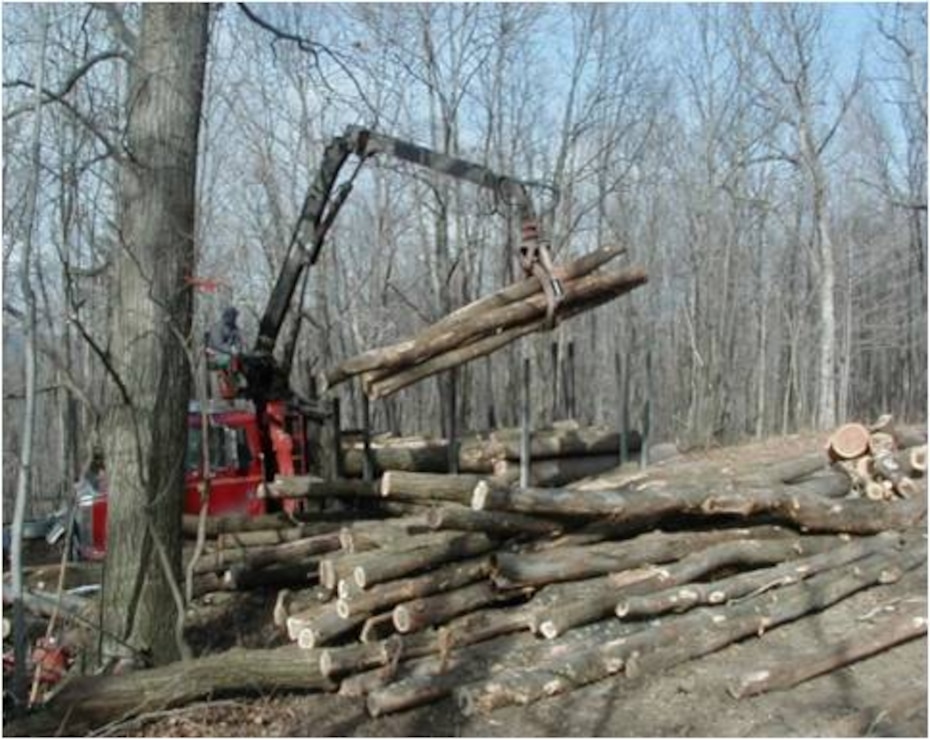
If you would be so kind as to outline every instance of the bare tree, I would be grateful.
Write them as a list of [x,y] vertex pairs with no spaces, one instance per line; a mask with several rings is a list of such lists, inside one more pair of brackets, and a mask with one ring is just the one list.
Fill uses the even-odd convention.
[[127,150],[122,168],[121,243],[116,258],[115,299],[108,356],[113,385],[105,412],[105,445],[109,491],[107,554],[102,609],[105,659],[144,659],[159,664],[179,657],[175,628],[179,614],[173,591],[180,573],[180,520],[185,467],[190,373],[184,346],[191,326],[191,288],[188,279],[193,275],[195,166],[207,37],[208,8],[204,5],[152,5],[143,6],[138,45],[130,72]]

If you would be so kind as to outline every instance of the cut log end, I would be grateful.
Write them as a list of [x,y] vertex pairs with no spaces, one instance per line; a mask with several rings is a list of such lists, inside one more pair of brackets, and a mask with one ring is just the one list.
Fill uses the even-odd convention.
[[336,601],[336,609],[337,613],[341,618],[346,619],[350,618],[351,613],[351,609],[347,600],[343,598],[341,598]]
[[480,511],[485,510],[490,492],[490,486],[484,481],[479,481],[473,492],[471,507],[473,510]]
[[539,632],[547,639],[554,639],[559,636],[560,633],[558,627],[550,620],[544,620],[539,626]]
[[851,423],[843,425],[833,433],[828,442],[828,451],[833,459],[848,460],[860,457],[869,451],[870,439],[869,429],[860,424]]
[[912,449],[910,453],[910,465],[913,470],[922,474],[926,474],[927,456],[927,446],[923,445]]
[[382,476],[380,484],[380,495],[383,497],[387,497],[390,495],[391,481],[391,471],[385,471]]
[[308,627],[304,627],[299,632],[297,636],[297,642],[299,647],[307,650],[312,649],[317,646],[316,644],[317,640],[312,629]]
[[326,678],[333,678],[333,660],[332,655],[329,649],[325,649],[320,653],[319,664],[321,674]]
[[367,579],[366,575],[365,570],[362,566],[356,566],[353,570],[353,579],[360,589],[365,589],[367,585]]
[[393,623],[398,632],[403,633],[407,633],[411,630],[412,622],[409,611],[404,605],[397,605],[393,611]]

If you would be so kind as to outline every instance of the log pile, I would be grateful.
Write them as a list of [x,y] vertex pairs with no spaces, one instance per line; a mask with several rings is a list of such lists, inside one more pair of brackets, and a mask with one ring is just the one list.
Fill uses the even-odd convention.
[[[309,666],[304,685],[363,699],[373,717],[452,696],[462,713],[486,712],[509,704],[526,704],[615,675],[631,678],[705,655],[826,608],[862,590],[896,581],[926,563],[926,480],[918,466],[907,469],[915,487],[908,497],[876,500],[858,494],[855,478],[833,452],[816,451],[763,464],[751,457],[733,465],[692,459],[635,471],[619,470],[559,488],[516,488],[479,474],[441,475],[391,470],[364,491],[375,502],[401,507],[397,514],[359,522],[278,526],[278,538],[218,528],[223,544],[200,570],[253,568],[254,577],[292,567],[305,576],[279,593],[274,616],[282,637],[296,644],[282,650],[281,686],[297,686],[294,665]],[[906,613],[884,635],[871,630],[857,649],[841,643],[806,662],[816,674],[926,632],[926,615]],[[803,680],[812,673],[775,666],[743,678],[733,695],[748,695]],[[926,438],[897,432],[896,460],[910,455]],[[105,699],[74,688],[71,694],[101,712]],[[196,661],[180,669],[177,677],[199,674]],[[204,676],[205,685],[230,689],[229,683]],[[275,675],[271,668],[259,686],[267,689]],[[290,495],[305,495],[292,480]],[[80,705],[60,708],[80,714]]]
[[[514,284],[498,292],[462,307],[408,339],[390,346],[370,350],[347,360],[323,373],[318,377],[318,387],[321,392],[353,377],[361,376],[365,393],[372,399],[382,398],[427,377],[488,354],[528,334],[549,328],[546,299],[540,281],[535,276]],[[605,247],[561,266],[554,273],[562,282],[564,296],[555,317],[565,319],[604,304],[644,284],[648,278],[643,268],[632,268],[597,274],[593,272],[623,252],[621,248]]]
[[[340,695],[363,697],[372,716],[406,709],[452,695],[465,714],[531,702],[619,673],[631,676],[692,659],[824,608],[860,590],[891,582],[926,562],[926,542],[919,528],[926,509],[926,483],[922,477],[912,479],[917,490],[909,499],[880,500],[858,497],[854,478],[830,455],[817,452],[760,466],[754,459],[726,467],[698,461],[597,477],[563,488],[514,488],[478,474],[445,475],[390,471],[379,480],[382,498],[418,504],[424,513],[406,521],[405,537],[387,533],[388,521],[369,531],[371,550],[333,552],[319,578],[332,598],[314,604],[288,621],[290,636],[318,656],[320,674],[338,685]],[[890,632],[887,645],[925,633],[925,624],[910,619]],[[911,454],[922,440],[899,435],[899,454]],[[737,690],[747,695],[760,690],[758,676]],[[863,654],[878,650],[874,636]]]
[[915,444],[920,441],[906,432],[896,430],[891,415],[883,415],[877,422],[867,427],[861,424],[845,424],[831,436],[827,446],[830,457],[841,465],[853,481],[853,494],[875,500],[890,500],[897,497],[907,499],[916,493],[917,486],[913,478],[925,475],[927,451],[926,444]]
[[[570,421],[561,421],[555,427],[532,430],[530,441],[530,480],[533,485],[545,486],[560,485],[605,472],[616,466],[619,458],[620,436],[617,430],[604,426],[582,426]],[[489,476],[511,484],[518,479],[520,452],[520,429],[506,428],[487,433],[465,435],[458,442],[458,471]],[[449,452],[447,439],[416,437],[397,437],[383,435],[372,438],[370,446],[375,476],[387,471],[434,473],[449,473]],[[352,479],[362,477],[364,465],[364,445],[360,439],[346,438],[343,443],[343,474]],[[631,454],[639,453],[642,445],[640,433],[634,430],[629,433],[628,449]]]

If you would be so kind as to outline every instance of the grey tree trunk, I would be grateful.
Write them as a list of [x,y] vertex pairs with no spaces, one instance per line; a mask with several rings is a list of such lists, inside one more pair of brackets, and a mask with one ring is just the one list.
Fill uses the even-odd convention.
[[[169,583],[180,576],[180,535],[187,431],[186,420],[191,378],[184,345],[191,329],[192,289],[185,281],[194,269],[194,208],[196,157],[207,41],[208,5],[145,4],[142,9],[141,32],[130,76],[127,141],[128,151],[121,170],[121,238],[112,295],[110,360],[114,378],[105,413],[104,435],[109,491],[108,532],[102,615],[104,638],[102,660],[133,658],[163,664],[180,656],[175,634],[177,611]],[[164,547],[171,567],[162,567],[156,550]]]

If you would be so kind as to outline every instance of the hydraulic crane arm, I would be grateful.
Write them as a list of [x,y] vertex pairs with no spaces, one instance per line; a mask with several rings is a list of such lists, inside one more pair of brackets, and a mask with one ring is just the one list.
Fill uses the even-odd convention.
[[[550,320],[562,294],[561,284],[552,274],[552,266],[547,245],[541,240],[536,215],[525,184],[517,180],[497,174],[483,166],[450,156],[386,135],[350,125],[343,135],[335,137],[326,147],[321,166],[310,187],[291,239],[286,260],[279,274],[260,324],[252,364],[259,358],[266,358],[260,363],[267,371],[273,350],[299,281],[306,268],[317,261],[325,236],[351,189],[351,180],[341,186],[334,196],[333,191],[340,172],[350,155],[359,157],[359,167],[369,156],[385,154],[491,190],[505,202],[515,207],[521,220],[522,234],[520,249],[522,266],[527,273],[536,275],[540,280],[548,300]],[[250,383],[268,384],[270,379],[266,374],[263,380],[259,377],[249,378]]]

